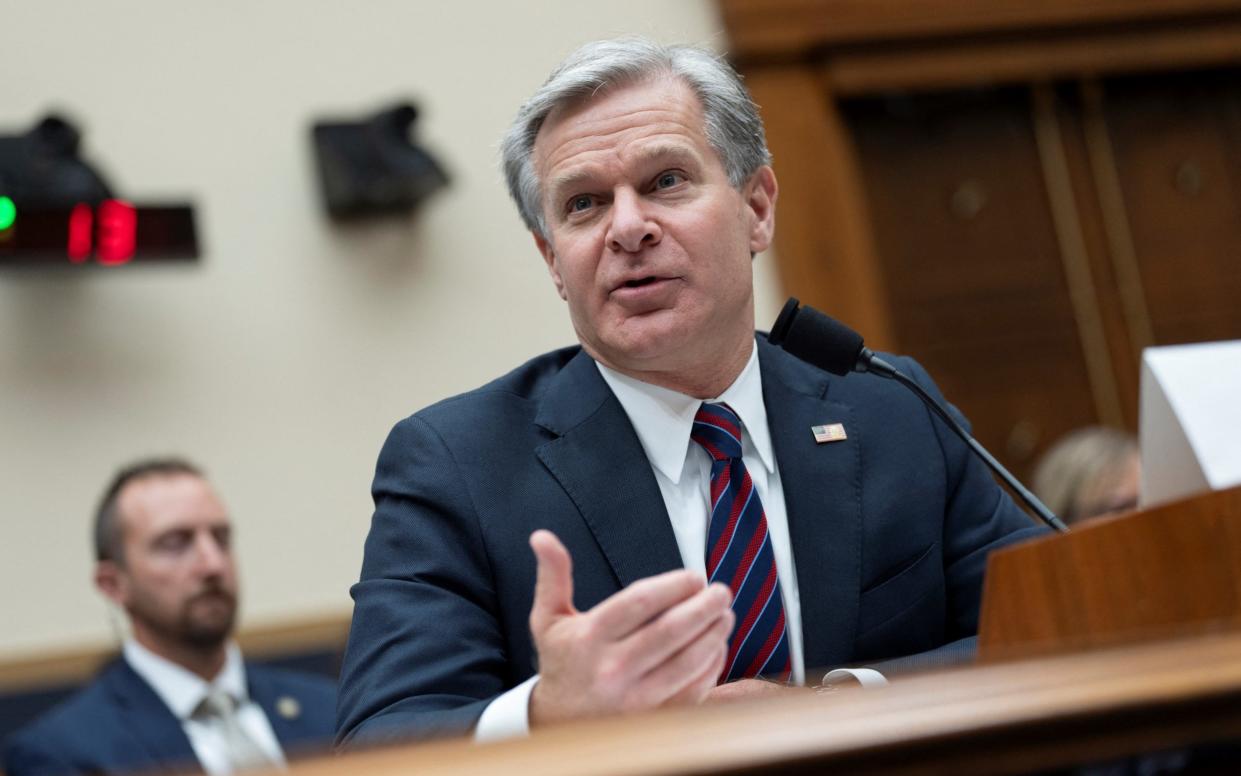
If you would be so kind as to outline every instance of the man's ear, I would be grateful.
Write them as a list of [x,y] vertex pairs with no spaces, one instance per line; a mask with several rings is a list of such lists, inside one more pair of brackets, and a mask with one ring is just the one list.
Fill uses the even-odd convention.
[[776,200],[778,196],[778,184],[774,172],[770,166],[763,165],[751,175],[743,190],[745,204],[751,218],[750,231],[750,249],[752,254],[756,254],[770,247],[774,233]]
[[124,571],[115,561],[107,560],[99,560],[96,565],[94,572],[94,582],[97,589],[106,597],[118,606],[123,608],[129,596],[128,578]]
[[550,242],[539,233],[532,231],[531,233],[538,249],[543,257],[547,266],[558,293],[562,300],[567,300],[563,280],[556,264],[555,252]]

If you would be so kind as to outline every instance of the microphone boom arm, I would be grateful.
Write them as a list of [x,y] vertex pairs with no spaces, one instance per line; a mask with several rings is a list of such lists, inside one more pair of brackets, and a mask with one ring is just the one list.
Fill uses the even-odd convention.
[[919,384],[865,347],[861,335],[838,321],[809,306],[802,307],[796,298],[789,298],[770,332],[769,341],[797,357],[828,372],[842,376],[854,371],[867,372],[899,382],[914,393],[1043,521],[1058,532],[1068,532],[1068,527],[1010,473],[932,396]]
[[858,371],[866,371],[895,380],[914,392],[948,427],[968,445],[975,454],[1021,498],[1023,502],[1033,510],[1041,520],[1059,532],[1064,533],[1069,531],[1068,527],[1002,465],[937,401],[917,382],[874,354],[867,348],[863,348],[858,360]]

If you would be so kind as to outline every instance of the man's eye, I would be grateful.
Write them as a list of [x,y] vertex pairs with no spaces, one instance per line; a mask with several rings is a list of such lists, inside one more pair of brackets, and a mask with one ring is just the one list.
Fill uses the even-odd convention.
[[159,537],[156,543],[156,547],[163,551],[175,552],[184,549],[189,543],[190,537],[186,534],[182,532],[176,532]]
[[222,549],[230,549],[231,545],[231,532],[226,529],[221,529],[213,532],[217,545]]
[[676,185],[683,181],[684,177],[678,172],[669,171],[660,174],[656,180],[656,188],[668,188]]
[[569,212],[581,212],[589,209],[593,204],[593,199],[587,195],[582,195],[572,198],[569,202]]

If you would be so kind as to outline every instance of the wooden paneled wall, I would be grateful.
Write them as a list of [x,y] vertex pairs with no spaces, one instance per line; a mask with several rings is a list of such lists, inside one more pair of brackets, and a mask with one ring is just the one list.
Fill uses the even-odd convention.
[[986,0],[721,0],[732,56],[763,111],[781,190],[777,253],[786,290],[861,330],[871,346],[908,353],[921,360],[973,422],[981,441],[1024,475],[1038,454],[1065,432],[1093,422],[1136,429],[1140,351],[1149,345],[1241,338],[1241,130],[1241,3],[1234,0]]

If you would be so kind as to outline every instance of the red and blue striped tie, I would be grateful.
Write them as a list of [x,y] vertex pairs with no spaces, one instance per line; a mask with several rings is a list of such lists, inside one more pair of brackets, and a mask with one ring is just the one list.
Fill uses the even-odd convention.
[[741,425],[739,418],[728,405],[703,403],[696,415],[691,438],[705,449],[712,459],[710,492],[711,512],[706,551],[706,572],[711,582],[721,581],[731,587],[736,624],[729,641],[729,652],[720,679],[721,683],[747,677],[766,676],[787,680],[791,666],[782,596],[764,510],[742,458]]

